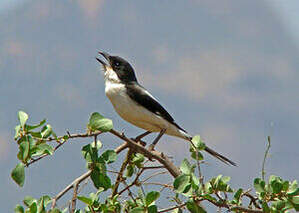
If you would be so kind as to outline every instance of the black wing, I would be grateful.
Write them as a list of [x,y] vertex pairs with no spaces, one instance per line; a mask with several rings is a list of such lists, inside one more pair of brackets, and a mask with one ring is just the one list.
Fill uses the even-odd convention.
[[144,106],[147,109],[151,112],[157,115],[162,117],[169,122],[174,125],[181,130],[185,132],[187,132],[175,123],[173,118],[172,117],[156,100],[150,96],[142,86],[137,83],[126,84],[127,92],[128,94],[131,99],[140,105]]

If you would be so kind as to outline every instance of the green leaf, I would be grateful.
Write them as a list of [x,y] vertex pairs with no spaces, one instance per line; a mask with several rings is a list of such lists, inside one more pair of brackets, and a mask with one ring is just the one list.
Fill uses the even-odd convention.
[[262,204],[262,206],[263,212],[268,213],[270,213],[270,209],[267,203],[268,202],[263,201]]
[[220,180],[221,182],[222,175],[221,174],[219,175],[214,179],[213,177],[212,182],[214,184],[212,184],[217,190]]
[[259,193],[264,192],[265,188],[265,181],[264,181],[259,178],[255,178],[254,181],[254,186],[255,190]]
[[58,209],[57,208],[50,210],[50,212],[48,213],[60,213],[62,212]]
[[24,208],[22,206],[18,204],[18,206],[17,204],[14,210],[15,213],[24,213]]
[[77,196],[78,199],[88,205],[91,206],[93,202],[91,198],[86,197],[82,196]]
[[149,206],[155,201],[159,198],[160,194],[160,193],[156,191],[152,191],[148,193],[145,198],[146,204],[146,206]]
[[292,182],[288,190],[287,195],[292,196],[299,195],[299,190],[298,185],[296,180]]
[[183,193],[187,188],[189,184],[191,187],[190,180],[190,176],[185,174],[183,174],[181,175],[176,178],[175,179],[173,184],[174,186],[174,190],[175,188],[176,192],[181,193]]
[[17,125],[15,128],[15,134],[14,138],[15,140],[19,137],[21,126],[22,125]]
[[269,179],[269,181],[271,188],[274,194],[275,193],[280,193],[283,187],[283,182],[281,178],[277,176],[271,175]]
[[133,209],[129,212],[132,213],[144,213],[145,211],[143,207],[137,207]]
[[[29,151],[30,145],[28,140],[23,141],[21,144],[20,142],[19,148],[20,150],[19,155],[21,156],[22,160],[22,162],[26,163],[29,155]],[[27,136],[26,138],[28,138]]]
[[272,206],[276,208],[274,209],[280,210],[284,208],[287,202],[288,201],[277,200],[279,201],[274,201],[272,202]]
[[37,203],[35,202],[33,202],[29,208],[30,209],[30,213],[37,213],[38,212]]
[[52,131],[52,129],[51,125],[48,124],[46,125],[42,128],[41,133],[42,138],[47,138],[51,135]]
[[37,201],[37,200],[30,196],[25,196],[24,201],[23,199],[24,204],[28,207],[32,205],[32,203]]
[[126,170],[125,177],[132,177],[132,176],[134,172],[134,165],[131,165],[131,164],[127,166]]
[[41,132],[29,132],[33,137],[41,139],[42,137],[42,136]]
[[198,190],[200,184],[199,179],[199,177],[198,179],[194,173],[191,174],[192,187],[194,190]]
[[299,195],[299,188],[295,189],[291,191],[289,191],[288,190],[287,195],[291,196],[295,196]]
[[50,202],[51,204],[52,200],[50,196],[46,195],[45,195],[41,197],[38,202],[40,203],[43,199],[43,201],[45,206],[47,206]]
[[117,155],[115,151],[113,150],[106,150],[101,156],[106,163],[108,164],[112,163],[116,161]]
[[192,141],[195,147],[199,150],[204,150],[205,148],[205,143],[201,140],[200,135],[195,135],[192,139]]
[[185,158],[182,162],[180,167],[180,171],[181,169],[182,173],[190,175],[188,174],[191,174],[193,172],[192,169],[192,167],[188,160]]
[[242,192],[243,194],[243,189],[241,188],[239,189],[238,189],[234,195],[234,199],[236,202],[236,204],[239,204],[240,199]]
[[13,170],[11,174],[12,179],[20,186],[22,187],[24,185],[25,175],[24,165],[23,163],[19,163]]
[[205,184],[204,188],[206,193],[210,193],[209,194],[213,192],[213,188],[211,183],[209,182],[205,183]]
[[93,131],[94,131],[98,130],[102,132],[106,132],[110,131],[113,127],[113,125],[112,120],[105,118],[97,112],[93,112],[91,116],[89,121],[88,128]]
[[220,179],[225,183],[228,183],[229,182],[231,178],[229,176],[225,176]]
[[292,203],[297,204],[295,205],[299,205],[299,196],[293,196],[291,199]]
[[288,191],[289,187],[289,181],[285,181],[283,182],[283,186],[282,190],[284,191]]
[[44,200],[46,196],[42,196],[38,201],[38,213],[48,213],[46,211],[46,207],[45,200]]
[[192,152],[191,157],[196,160],[203,160],[204,158],[201,152],[199,151],[197,151],[193,149],[189,150]]
[[46,123],[46,120],[45,119],[43,120],[38,124],[36,125],[26,125],[26,129],[29,131],[33,129],[35,129],[39,127],[40,127]]
[[101,149],[103,145],[102,144],[100,140],[97,140],[96,144],[94,140],[91,144],[92,149],[93,148],[97,148],[95,149],[97,150]]
[[98,189],[101,187],[102,187],[106,190],[110,188],[111,188],[111,182],[110,178],[106,175],[101,173],[97,170],[93,170],[91,174],[91,178],[93,182],[95,187]]
[[187,205],[186,205],[188,210],[192,213],[206,213],[206,211],[200,206],[196,204],[193,200],[189,200],[188,202],[187,200]]
[[25,112],[21,111],[18,112],[18,117],[21,127],[24,128],[24,126],[27,120],[28,120],[28,116]]
[[151,213],[157,213],[158,211],[157,206],[156,205],[152,205],[148,207],[148,211],[146,212]]
[[96,162],[98,159],[98,150],[96,148],[92,147],[92,145],[90,144],[86,144],[88,145],[83,146],[81,151],[84,158],[87,162]]
[[131,163],[135,164],[138,168],[142,167],[142,164],[144,161],[145,160],[144,155],[140,154],[141,153],[136,153],[135,155],[134,153],[132,160],[131,158]]
[[34,156],[45,154],[52,155],[54,152],[54,148],[50,145],[45,143],[41,143],[43,144],[40,144],[34,147]]

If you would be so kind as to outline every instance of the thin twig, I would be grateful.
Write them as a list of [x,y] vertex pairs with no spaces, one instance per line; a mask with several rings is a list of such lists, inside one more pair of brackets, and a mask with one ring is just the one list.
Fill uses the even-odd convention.
[[167,208],[159,210],[158,213],[168,212],[175,209],[182,208],[187,205],[186,204],[186,203],[179,205]]
[[118,193],[120,195],[131,187],[137,184],[138,184],[138,180],[141,175],[144,171],[145,170],[141,169],[140,170],[136,175],[135,179],[134,180],[131,184],[128,185]]
[[[34,159],[30,159],[32,160],[26,164],[26,167],[30,167],[28,166],[36,162],[49,155],[50,154],[44,154],[39,157]],[[59,148],[66,142],[68,141],[64,141],[64,142],[58,144],[53,150],[54,153],[58,148]]]
[[146,166],[148,167],[143,167],[144,170],[149,169],[165,169],[165,166]]
[[118,154],[124,150],[124,149],[128,148],[128,144],[129,143],[125,142],[124,143],[115,149],[116,154]]
[[266,150],[264,156],[262,167],[262,179],[265,180],[265,167],[266,159],[268,155],[269,150],[271,146],[271,139],[269,135],[267,138],[267,140],[268,142]]
[[256,201],[259,199],[256,197],[255,197],[249,193],[249,191],[246,192],[242,194],[244,195],[241,196],[245,196],[249,198],[250,200],[250,204],[249,205],[252,203],[257,209],[261,209],[261,208]]
[[112,129],[110,132],[111,133],[116,136],[125,141],[128,142],[128,145],[132,150],[142,154],[146,156],[147,158],[154,159],[158,160],[170,173],[173,177],[176,177],[180,175],[181,173],[181,171],[170,161],[168,157],[164,155],[164,154],[154,150],[155,151],[150,151],[146,149],[146,148],[132,140],[126,137],[125,135],[118,132]]
[[72,201],[71,213],[74,213],[76,209],[76,205],[77,195],[78,190],[79,182],[76,182],[74,186],[73,194]]
[[156,176],[163,174],[167,174],[169,172],[165,171],[161,171],[163,172],[157,172],[151,175],[145,179],[140,182],[143,183],[144,183],[148,180]]
[[[69,131],[67,131],[68,139],[73,138],[82,138],[96,136],[102,133],[103,132],[98,131],[94,133],[76,134],[70,134]],[[56,140],[54,141],[59,141],[63,140],[63,142],[59,142],[59,143],[55,148],[54,146],[53,152],[54,152],[69,140],[64,140],[64,136],[60,136],[55,139],[54,137],[50,137],[46,139],[42,139],[46,141],[51,141]],[[44,154],[35,159],[31,159],[31,161],[26,164],[26,167],[30,167],[28,166],[40,160],[49,155],[50,154]],[[37,138],[37,139],[41,140],[38,138]]]
[[71,189],[77,184],[79,184],[84,180],[89,177],[92,171],[90,170],[88,171],[79,177],[77,178],[70,184],[66,187],[59,193],[53,198],[52,203],[51,209],[52,209],[56,206],[56,202],[67,192]]
[[261,210],[256,210],[247,208],[240,206],[230,206],[226,203],[223,202],[219,203],[219,202],[207,199],[204,199],[207,201],[213,204],[218,207],[230,209],[228,210],[240,210],[241,212],[254,213],[263,213],[263,211]]
[[[96,135],[98,135],[102,133],[101,131],[97,131],[92,133],[74,134],[69,134],[71,133],[67,132],[68,139],[77,138],[81,138],[92,137]],[[53,140],[57,141],[64,140],[64,137],[66,136],[59,136],[61,137],[53,138],[55,137],[50,137],[46,139],[44,139],[42,140],[49,141],[55,141]]]
[[117,193],[119,185],[122,181],[123,177],[123,173],[125,169],[130,161],[132,151],[131,150],[130,148],[128,151],[125,159],[121,166],[120,170],[115,183],[111,197],[114,197]]

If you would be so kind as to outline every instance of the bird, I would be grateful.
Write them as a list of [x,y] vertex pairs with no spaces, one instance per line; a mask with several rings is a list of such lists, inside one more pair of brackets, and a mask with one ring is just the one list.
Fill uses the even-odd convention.
[[[105,85],[105,93],[112,104],[114,109],[122,119],[142,129],[147,130],[145,132],[135,138],[137,141],[149,134],[155,132],[159,132],[158,136],[154,139],[153,143],[149,146],[149,150],[153,151],[155,146],[164,134],[184,139],[192,143],[192,136],[187,133],[188,132],[178,125],[173,118],[159,102],[154,96],[138,83],[134,70],[130,63],[121,57],[107,54],[109,53],[100,50],[98,55],[105,59],[105,61],[98,57],[95,58],[103,66]],[[203,149],[208,153],[225,163],[229,165],[237,166],[233,161],[215,151],[207,146]]]

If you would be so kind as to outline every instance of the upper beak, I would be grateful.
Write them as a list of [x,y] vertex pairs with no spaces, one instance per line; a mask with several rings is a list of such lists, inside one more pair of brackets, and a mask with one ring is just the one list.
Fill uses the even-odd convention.
[[[109,64],[109,54],[108,53],[99,51],[98,53],[102,55],[108,62]],[[105,69],[107,65],[108,66],[104,61],[96,57],[96,60],[102,64]]]

